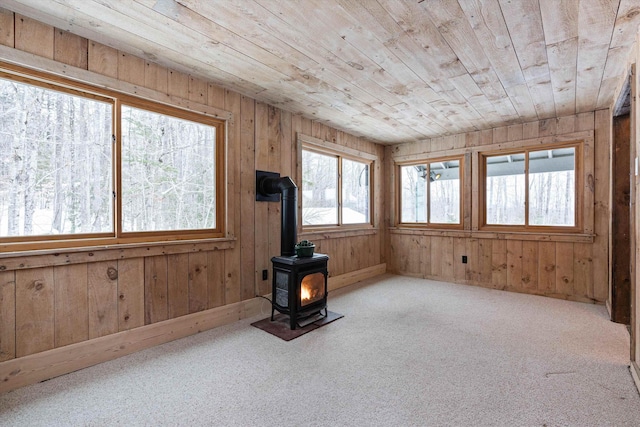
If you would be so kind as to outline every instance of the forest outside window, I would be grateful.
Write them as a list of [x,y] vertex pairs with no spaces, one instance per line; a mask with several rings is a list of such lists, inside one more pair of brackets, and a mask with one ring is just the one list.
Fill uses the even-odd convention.
[[348,157],[342,153],[327,151],[314,150],[307,146],[303,146],[302,153],[302,227],[331,226],[342,226],[369,225],[371,221],[371,178],[372,161],[368,159]]
[[20,250],[116,243],[222,236],[224,164],[221,154],[223,150],[224,122],[202,115],[59,79],[50,80],[21,73],[7,72],[0,71],[0,148],[5,155],[0,159],[0,244],[3,250]]
[[579,197],[577,179],[579,175],[580,144],[567,145],[542,148],[538,147],[516,152],[482,155],[481,160],[484,172],[484,227],[536,228],[545,227],[571,230],[578,227],[577,205]]
[[461,227],[461,203],[462,186],[461,172],[462,158],[457,158],[432,160],[422,163],[399,165],[400,187],[400,223],[407,225],[425,225],[439,227]]

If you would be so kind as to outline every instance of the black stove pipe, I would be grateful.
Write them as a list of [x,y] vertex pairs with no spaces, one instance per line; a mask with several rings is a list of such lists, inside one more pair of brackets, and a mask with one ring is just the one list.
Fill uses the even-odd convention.
[[295,256],[295,245],[297,242],[297,187],[290,177],[265,177],[259,181],[258,191],[264,195],[277,194],[281,194],[281,256]]

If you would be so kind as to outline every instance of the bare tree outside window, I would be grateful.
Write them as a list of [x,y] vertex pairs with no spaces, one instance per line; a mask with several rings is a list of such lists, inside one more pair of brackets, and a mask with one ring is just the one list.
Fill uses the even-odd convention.
[[338,225],[338,201],[337,197],[338,193],[337,187],[338,173],[338,157],[326,155],[307,150],[302,150],[302,217],[303,225]]
[[400,223],[449,224],[460,224],[461,215],[460,210],[461,185],[460,174],[460,160],[454,160],[450,159],[415,165],[400,166],[401,194],[400,204],[401,206]]
[[[553,149],[531,151],[523,153],[485,157],[486,182],[485,187],[486,225],[515,225],[560,226],[572,227],[576,225],[576,218],[575,147],[562,147]],[[524,211],[528,205],[528,212]]]
[[112,103],[59,91],[6,79],[0,79],[0,149],[3,154],[0,158],[0,237],[92,234],[113,232],[112,134]]
[[430,164],[430,176],[429,219],[431,223],[444,224],[460,224],[460,162],[456,160],[453,161],[434,163]]
[[122,226],[124,232],[189,230],[216,228],[216,131],[215,127],[128,106],[122,106],[122,185],[123,189]]
[[345,224],[360,224],[370,222],[369,205],[369,200],[370,188],[369,183],[370,179],[369,170],[369,165],[349,159],[342,159],[342,222]]

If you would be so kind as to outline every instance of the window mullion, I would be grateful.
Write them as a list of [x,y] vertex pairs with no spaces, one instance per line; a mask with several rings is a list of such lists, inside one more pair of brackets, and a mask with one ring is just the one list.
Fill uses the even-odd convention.
[[342,191],[342,178],[343,174],[342,167],[342,157],[338,155],[337,160],[338,164],[337,171],[337,193],[338,215],[338,225],[343,225],[343,211],[342,213],[343,208]]
[[530,167],[529,162],[529,151],[525,151],[525,227],[529,227],[529,209],[530,205],[529,200],[529,171]]
[[426,173],[425,186],[426,186],[425,190],[426,198],[425,196],[426,210],[426,223],[431,225],[431,208],[430,210],[431,186],[430,184],[431,180],[431,164],[426,162],[425,167]]
[[114,229],[116,238],[121,237],[122,231],[122,195],[121,186],[122,182],[121,175],[121,143],[122,139],[121,128],[121,102],[117,98],[114,104],[113,124],[113,128],[115,139],[113,149],[113,155],[114,159],[113,164],[114,185],[113,189],[114,193],[114,210],[115,210],[113,218],[114,224]]

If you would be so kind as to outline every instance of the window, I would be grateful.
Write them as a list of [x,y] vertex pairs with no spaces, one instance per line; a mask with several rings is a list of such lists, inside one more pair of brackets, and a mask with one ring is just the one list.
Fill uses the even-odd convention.
[[302,207],[302,227],[327,226],[346,226],[367,225],[371,224],[371,214],[372,168],[375,157],[366,153],[363,153],[310,137],[301,136],[302,160],[302,183],[301,187]]
[[407,224],[420,224],[440,226],[461,226],[461,202],[462,186],[461,172],[462,158],[455,159],[440,159],[422,163],[414,163],[399,166],[400,200],[400,223]]
[[538,147],[516,152],[482,155],[481,160],[484,172],[484,226],[545,227],[553,227],[574,228],[578,226],[577,205],[577,182],[580,146],[576,144],[542,148]]
[[223,149],[224,122],[199,114],[130,97],[59,79],[51,80],[41,75],[7,69],[0,72],[0,149],[7,154],[0,159],[0,243],[16,244],[8,250],[95,244],[98,238],[101,244],[133,241],[212,237],[222,236],[224,164],[222,157]]

